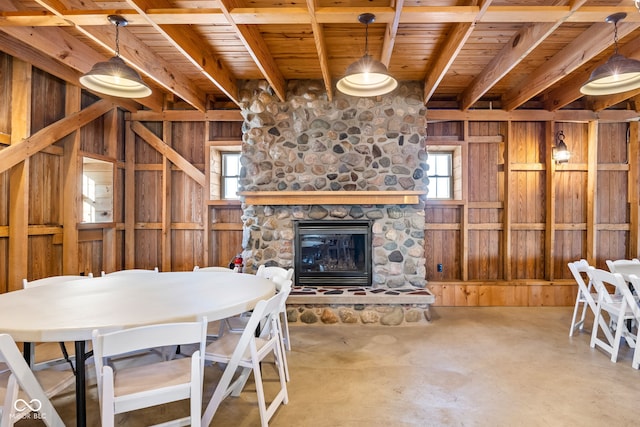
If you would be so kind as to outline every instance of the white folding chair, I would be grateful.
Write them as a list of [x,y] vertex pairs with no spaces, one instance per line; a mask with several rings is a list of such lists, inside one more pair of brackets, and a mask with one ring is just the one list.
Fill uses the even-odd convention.
[[[598,296],[597,291],[594,289],[593,284],[586,274],[589,269],[593,269],[584,258],[578,261],[568,263],[568,266],[574,278],[578,285],[578,289],[570,329],[569,336],[572,337],[575,331],[583,329],[587,312],[588,307],[594,315],[597,309],[596,305]],[[576,320],[581,307],[580,321]],[[585,277],[589,283],[585,283]]]
[[[599,347],[611,356],[611,361],[616,362],[623,337],[630,347],[634,348],[636,343],[636,337],[627,327],[627,320],[635,320],[635,316],[621,294],[611,294],[606,286],[612,287],[618,292],[628,285],[620,274],[598,269],[587,270],[588,276],[599,294],[590,344],[591,348]],[[599,329],[604,333],[604,339],[598,335]],[[603,320],[606,314],[608,322]]]
[[[620,290],[630,310],[634,315],[636,322],[636,326],[640,325],[640,307],[638,302],[637,297],[632,294],[629,288],[625,288]],[[636,345],[632,361],[632,367],[635,369],[640,369],[640,346],[637,345],[637,335],[636,338]],[[629,280],[636,292],[640,290],[640,277],[634,274],[628,276]]]
[[[260,265],[256,274],[256,276],[273,280],[276,284],[276,290],[280,291],[279,287],[285,282],[293,279],[294,272],[293,268],[285,269],[281,267],[273,266],[267,267],[263,265]],[[280,316],[280,321],[282,329],[283,341],[286,350],[290,351],[291,349],[290,337],[288,321],[286,309],[286,302],[283,304]]]
[[[30,359],[32,369],[36,370],[62,363],[68,363],[72,370],[75,371],[72,359],[69,355],[65,342],[60,342],[59,345],[63,357],[59,358],[42,361],[38,361],[35,352],[36,343],[30,343]],[[75,275],[66,275],[52,276],[30,281],[23,279],[23,289],[45,286],[49,286],[72,281],[86,280],[94,277],[91,272],[87,276]],[[54,343],[45,343],[43,344],[39,344],[39,346],[46,346]]]
[[52,369],[45,369],[34,373],[30,369],[11,336],[7,334],[0,334],[0,402],[2,406],[0,410],[0,427],[6,427],[13,426],[15,422],[29,415],[34,411],[38,413],[38,417],[49,427],[64,427],[64,423],[50,401],[50,397],[54,396],[75,382],[75,378],[71,372]]
[[[229,395],[239,396],[249,376],[253,371],[262,426],[266,427],[279,405],[288,403],[288,398],[284,368],[285,364],[280,332],[277,321],[282,304],[291,289],[285,288],[268,300],[261,300],[253,310],[248,323],[242,334],[226,334],[218,340],[208,345],[205,354],[206,360],[227,365],[205,410],[202,423],[207,426],[211,423],[214,415],[221,402]],[[278,375],[279,389],[267,407],[266,398],[262,380],[261,363],[269,354],[273,354]],[[233,381],[237,368],[241,368],[239,375]],[[259,327],[260,332],[256,338],[256,332]]]
[[[185,425],[200,426],[204,362],[202,356],[206,343],[206,317],[203,321],[152,325],[133,328],[102,334],[97,330],[93,332],[93,347],[102,424],[103,427],[113,426],[115,415],[121,413],[180,400],[190,399],[190,413],[188,417],[178,419],[162,425]],[[118,366],[118,362],[111,359],[119,355],[164,346],[190,345],[197,344],[198,348],[189,359],[181,357],[170,360],[157,360],[143,364],[132,364],[130,359],[126,359],[125,366]]]
[[159,271],[158,267],[153,267],[155,268],[151,270],[145,269],[130,269],[120,270],[108,273],[103,272],[102,270],[101,275],[103,277],[113,275],[118,275],[137,274],[154,273],[158,273]]

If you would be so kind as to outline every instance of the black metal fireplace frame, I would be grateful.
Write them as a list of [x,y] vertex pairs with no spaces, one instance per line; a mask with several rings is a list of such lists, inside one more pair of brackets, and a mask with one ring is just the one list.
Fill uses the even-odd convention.
[[[295,239],[294,254],[294,260],[295,282],[296,286],[372,286],[372,229],[373,221],[369,220],[299,220],[294,222]],[[365,267],[363,271],[353,272],[332,271],[316,272],[303,272],[302,265],[302,237],[311,234],[324,234],[356,234],[364,236]]]

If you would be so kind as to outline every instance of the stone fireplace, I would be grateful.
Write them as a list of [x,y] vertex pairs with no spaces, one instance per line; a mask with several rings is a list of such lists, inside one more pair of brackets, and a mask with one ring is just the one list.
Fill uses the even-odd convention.
[[[418,82],[403,83],[394,93],[377,99],[347,97],[336,92],[334,100],[328,100],[321,81],[290,81],[286,102],[279,101],[265,82],[246,82],[241,92],[244,121],[240,184],[243,207],[243,255],[246,271],[255,272],[259,264],[276,265],[290,269],[302,254],[296,252],[296,224],[309,223],[365,222],[370,225],[370,245],[371,272],[365,283],[344,283],[357,288],[347,290],[353,304],[355,294],[361,295],[362,303],[408,304],[392,297],[404,292],[423,291],[422,295],[430,295],[426,290],[424,244],[424,201],[427,189],[425,137],[426,131],[426,110],[421,101],[423,90]],[[296,268],[297,281],[291,298],[298,292],[308,296],[315,289],[316,303],[325,295],[318,295],[317,288],[338,283],[324,283],[316,276],[311,283],[299,283],[300,273]],[[357,286],[370,288],[361,292]]]

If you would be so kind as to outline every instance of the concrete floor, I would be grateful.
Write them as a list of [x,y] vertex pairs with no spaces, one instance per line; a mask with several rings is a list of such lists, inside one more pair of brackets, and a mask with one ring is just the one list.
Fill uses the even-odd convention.
[[[617,364],[612,363],[604,353],[589,348],[589,334],[584,332],[568,338],[571,308],[452,308],[432,307],[433,321],[426,325],[392,327],[361,325],[291,326],[293,350],[289,354],[291,381],[289,385],[290,404],[279,408],[271,422],[271,427],[308,426],[559,426],[638,426],[638,399],[640,395],[640,372],[631,368],[632,351],[625,347]],[[241,397],[227,399],[215,415],[213,426],[257,426],[259,422],[253,383],[249,382]],[[164,413],[186,414],[186,404],[180,404],[119,416],[117,425],[135,427],[160,421]],[[73,395],[72,391],[66,395],[55,399],[54,403],[69,426],[75,425]],[[89,426],[99,426],[95,389],[89,391]],[[205,383],[214,384],[219,373],[218,367],[208,367]],[[17,426],[42,425],[31,421],[21,421]],[[267,366],[264,373],[268,380],[274,378]]]

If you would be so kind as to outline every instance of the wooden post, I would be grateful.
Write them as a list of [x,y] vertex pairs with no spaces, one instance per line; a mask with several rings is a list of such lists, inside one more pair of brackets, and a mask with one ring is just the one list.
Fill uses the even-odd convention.
[[628,157],[629,168],[628,177],[629,200],[630,212],[630,233],[629,237],[630,241],[628,258],[637,258],[640,253],[640,243],[639,239],[640,235],[639,229],[640,225],[639,192],[639,186],[640,182],[639,171],[639,160],[640,152],[639,133],[640,127],[638,121],[633,121],[629,123],[629,134]]
[[[9,239],[8,276],[7,291],[22,289],[22,279],[28,278],[28,249],[29,245],[28,230],[29,198],[29,168],[30,160],[28,158],[11,168],[9,175],[10,192],[9,203]],[[13,57],[11,104],[11,136],[10,141],[11,145],[20,144],[31,132],[31,105],[32,69],[30,65]]]
[[[115,216],[118,211],[116,208],[115,192],[112,192],[113,202],[113,223],[103,229],[103,239],[102,243],[103,259],[103,271],[114,271],[117,269],[116,262],[117,253],[116,236],[116,230],[115,226],[116,220]],[[117,155],[118,133],[118,112],[117,108],[113,108],[112,110],[104,115],[104,138],[105,154],[110,158],[115,160]],[[112,181],[114,184],[113,189],[118,188],[115,186],[116,178],[116,169],[115,164],[112,170]]]
[[555,122],[549,120],[545,125],[545,144],[546,198],[545,205],[546,213],[545,236],[545,275],[547,280],[553,280],[555,275],[553,262],[555,254],[555,226],[556,222],[555,207],[555,183],[556,165],[552,155],[555,142]]
[[[79,274],[78,230],[77,225],[80,221],[80,212],[82,212],[81,192],[82,172],[80,154],[81,134],[79,130],[75,130],[64,142],[63,151],[62,179],[63,191],[61,197],[63,209],[62,223],[63,227],[63,245],[62,268],[63,274]],[[81,107],[81,89],[77,86],[67,84],[65,98],[65,116],[80,111]]]
[[[162,271],[171,271],[172,267],[171,262],[171,241],[172,237],[171,222],[171,207],[172,203],[171,190],[171,185],[172,163],[164,153],[163,156],[162,178],[161,237],[161,267]],[[167,121],[163,121],[163,140],[167,146],[171,146],[171,136],[172,122]]]
[[510,151],[513,141],[512,130],[512,121],[507,121],[507,140],[505,141],[504,156],[504,198],[503,202],[504,206],[503,213],[503,239],[502,237],[504,257],[503,256],[504,280],[508,281],[512,279],[511,264],[511,225],[510,204],[511,193],[510,189],[511,177],[511,170]]
[[461,270],[460,273],[461,280],[466,281],[468,280],[468,264],[469,242],[468,224],[469,218],[468,178],[469,161],[468,157],[469,125],[469,121],[463,121],[463,138],[464,142],[461,147],[462,167],[462,199],[463,203],[461,207],[460,230],[460,248],[461,252],[460,257],[461,262],[460,265]]
[[209,257],[210,234],[211,222],[210,218],[211,214],[211,210],[208,202],[211,198],[211,146],[209,143],[210,125],[210,121],[205,121],[205,128],[203,146],[204,144],[204,153],[205,185],[203,189],[203,213],[202,217],[203,225],[203,248],[204,252],[202,256],[202,261],[204,266],[213,265]]
[[590,121],[588,125],[588,136],[587,179],[587,222],[586,226],[587,230],[587,239],[586,243],[587,249],[587,259],[590,265],[596,265],[597,250],[597,234],[596,226],[597,220],[596,216],[597,208],[597,197],[596,193],[597,183],[597,175],[598,161],[597,156],[598,134],[598,121]]
[[124,255],[124,269],[130,269],[134,268],[135,262],[135,212],[136,208],[135,201],[135,143],[136,137],[131,127],[132,122],[127,119],[125,127],[125,176],[124,189],[125,193],[124,198],[125,233],[124,238],[125,242]]

